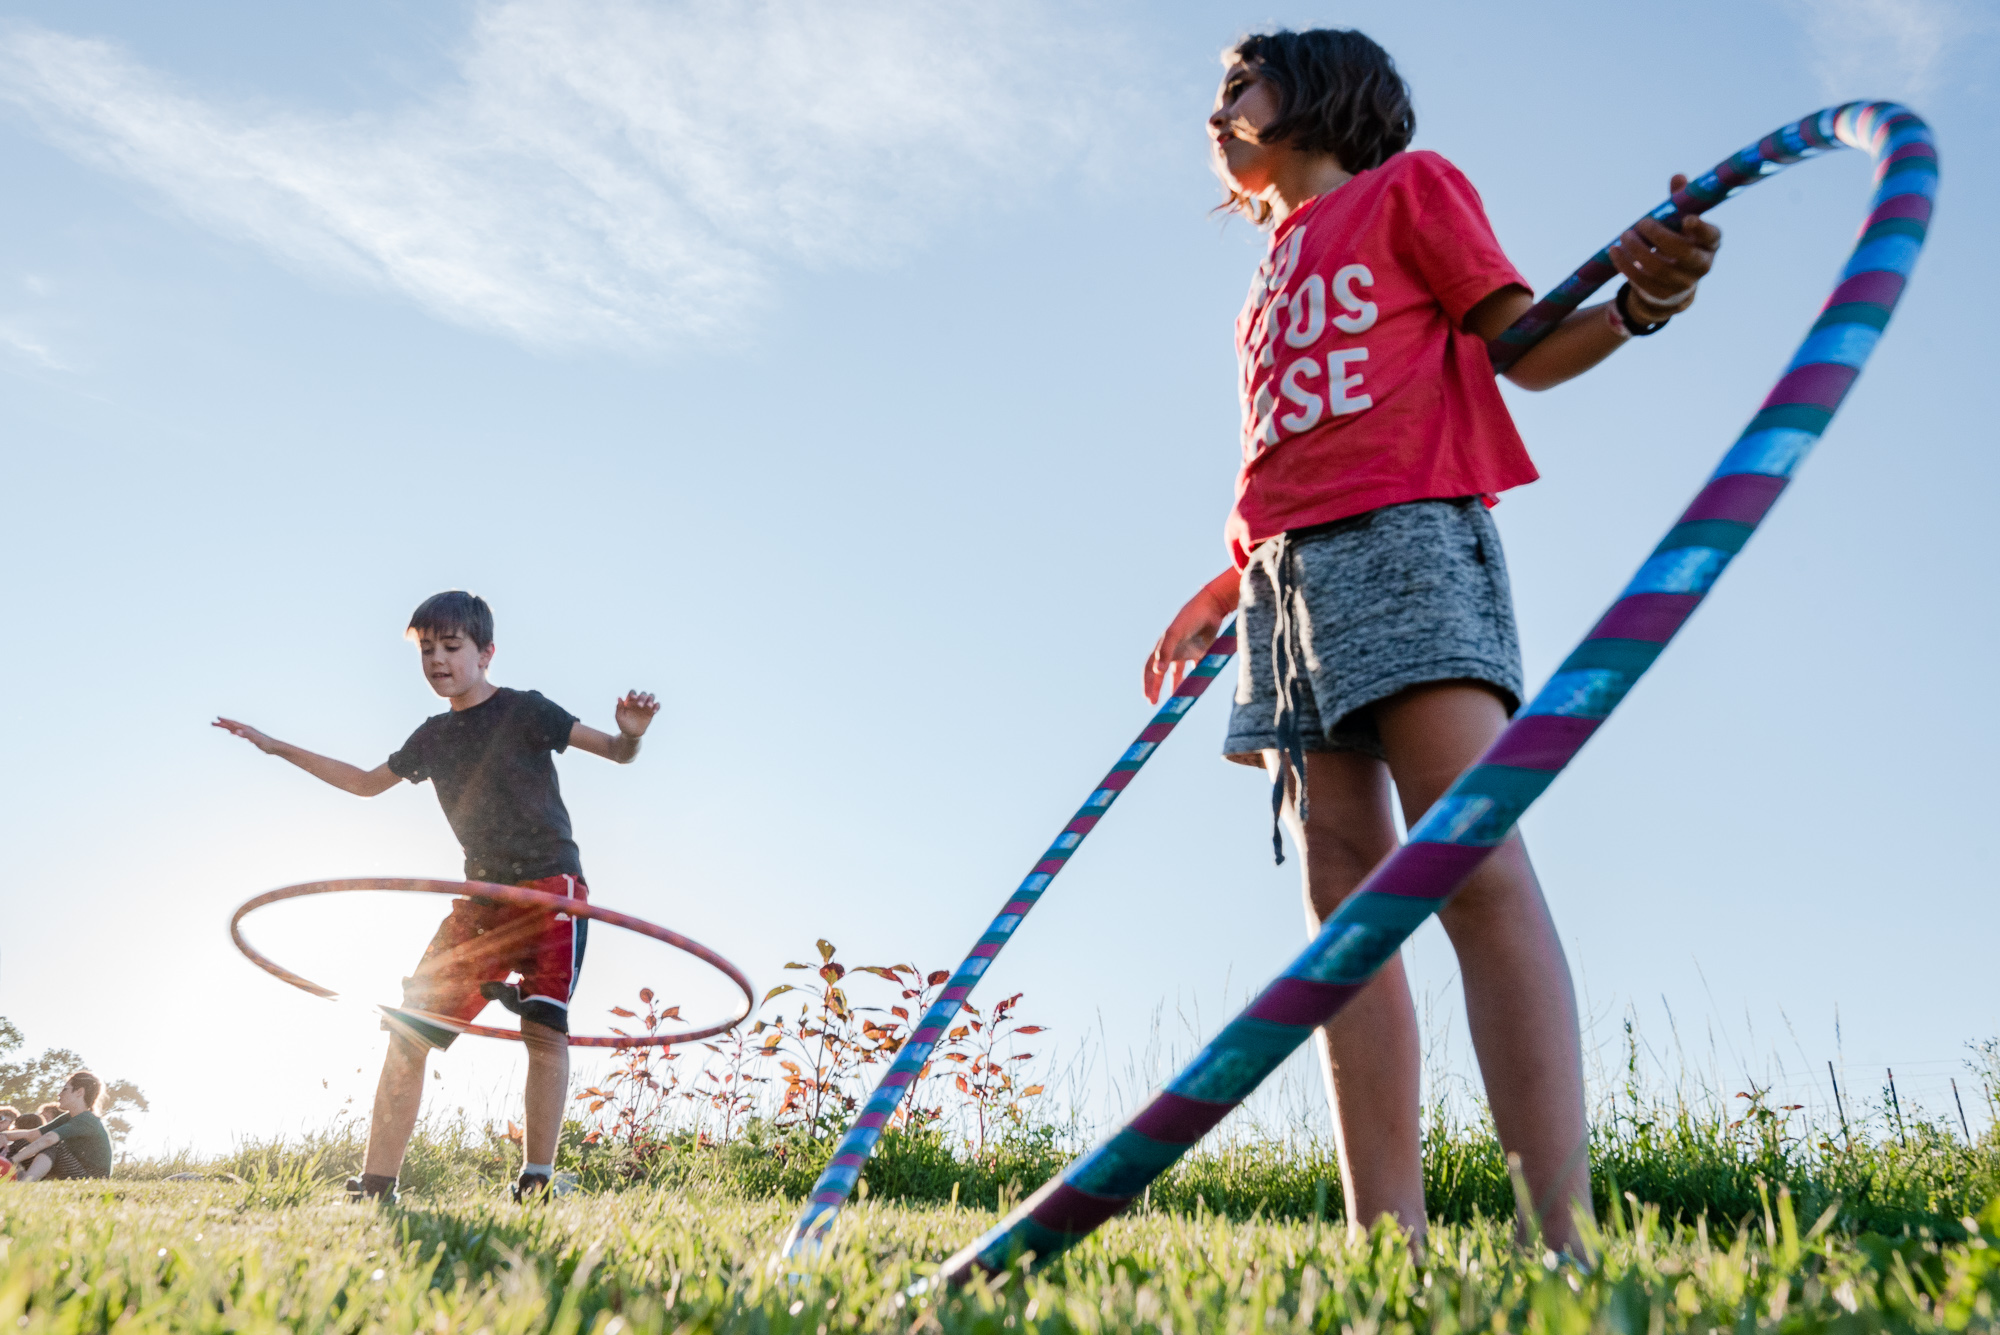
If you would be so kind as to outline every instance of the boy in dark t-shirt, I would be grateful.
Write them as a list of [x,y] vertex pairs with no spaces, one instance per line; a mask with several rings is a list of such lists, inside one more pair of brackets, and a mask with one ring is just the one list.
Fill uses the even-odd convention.
[[[572,745],[621,764],[632,760],[659,705],[652,695],[632,691],[615,704],[616,735],[593,729],[537,692],[497,687],[485,675],[494,653],[493,616],[483,598],[455,590],[426,600],[413,615],[407,633],[418,641],[427,681],[452,708],[426,720],[384,764],[369,771],[274,739],[234,719],[218,718],[218,726],[344,790],[369,798],[405,781],[432,782],[447,819],[464,850],[467,879],[516,885],[587,902],[587,890],[552,757]],[[376,1095],[363,1174],[347,1184],[354,1197],[391,1198],[422,1098],[427,1052],[449,1047],[457,1032],[426,1017],[471,1022],[490,1000],[518,1013],[528,1058],[523,1169],[515,1188],[516,1200],[549,1189],[568,1083],[567,1010],[585,948],[587,921],[546,910],[508,906],[470,896],[457,900],[404,986],[403,1011],[384,1010],[391,1043]]]
[[22,1182],[109,1177],[112,1165],[112,1150],[108,1131],[95,1111],[102,1093],[102,1080],[85,1069],[70,1075],[57,1099],[59,1114],[48,1123],[6,1132],[13,1143],[8,1150]]

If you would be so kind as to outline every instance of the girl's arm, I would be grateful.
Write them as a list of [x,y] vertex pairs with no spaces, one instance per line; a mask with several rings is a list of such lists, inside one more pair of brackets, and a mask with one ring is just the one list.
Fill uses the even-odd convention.
[[1233,566],[1209,581],[1179,612],[1153,647],[1144,667],[1144,692],[1149,702],[1157,705],[1165,680],[1171,675],[1173,689],[1178,689],[1190,663],[1198,661],[1208,650],[1225,620],[1237,607],[1240,574]]
[[[1627,304],[1635,319],[1646,322],[1660,321],[1684,310],[1692,302],[1697,284],[1711,269],[1721,238],[1720,230],[1701,217],[1683,218],[1679,232],[1646,217],[1609,247],[1611,263],[1632,287]],[[1539,391],[1567,381],[1600,363],[1629,338],[1610,301],[1576,310],[1505,374],[1523,389]],[[1466,330],[1490,342],[1533,306],[1533,295],[1518,287],[1508,287],[1486,297],[1466,315]],[[1688,179],[1676,174],[1669,188],[1678,192]]]
[[217,718],[212,725],[250,742],[264,753],[279,756],[325,782],[357,796],[372,797],[388,790],[402,781],[386,763],[370,770],[308,751],[295,745],[277,740],[246,724],[226,718]]

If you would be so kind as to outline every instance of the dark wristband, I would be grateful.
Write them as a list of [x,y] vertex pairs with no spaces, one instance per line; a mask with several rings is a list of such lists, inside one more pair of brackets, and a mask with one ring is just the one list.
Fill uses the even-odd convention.
[[1656,333],[1666,325],[1671,317],[1652,323],[1642,323],[1635,319],[1630,310],[1628,302],[1628,296],[1631,290],[1630,283],[1625,283],[1619,290],[1614,300],[1615,307],[1619,316],[1628,332],[1635,337],[1645,337]]

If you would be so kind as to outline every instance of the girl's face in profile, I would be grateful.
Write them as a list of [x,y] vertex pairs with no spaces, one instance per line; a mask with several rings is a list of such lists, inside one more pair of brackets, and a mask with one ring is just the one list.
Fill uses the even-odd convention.
[[1237,61],[1225,71],[1208,124],[1218,170],[1230,186],[1244,195],[1257,196],[1270,184],[1275,161],[1283,146],[1261,143],[1261,131],[1278,117],[1279,99],[1277,89],[1253,66]]

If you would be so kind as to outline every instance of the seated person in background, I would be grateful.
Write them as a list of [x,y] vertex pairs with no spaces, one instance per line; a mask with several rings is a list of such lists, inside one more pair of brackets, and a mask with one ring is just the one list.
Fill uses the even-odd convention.
[[19,1110],[10,1105],[0,1105],[0,1133],[11,1129],[15,1121],[20,1116]]
[[50,1124],[62,1114],[62,1109],[59,1102],[48,1102],[40,1105],[35,1111],[40,1120],[40,1124],[45,1127]]
[[30,1137],[23,1136],[19,1123],[5,1135],[17,1141],[27,1140],[12,1156],[23,1182],[109,1177],[112,1157],[108,1132],[94,1111],[102,1094],[102,1081],[90,1071],[77,1071],[70,1076],[57,1098],[61,1114],[52,1121],[29,1130],[40,1132]]
[[0,1132],[0,1182],[18,1176],[15,1164],[10,1157],[21,1142],[8,1139],[6,1131],[16,1130],[25,1131],[32,1135],[42,1126],[42,1119],[35,1113],[16,1114],[10,1127]]

